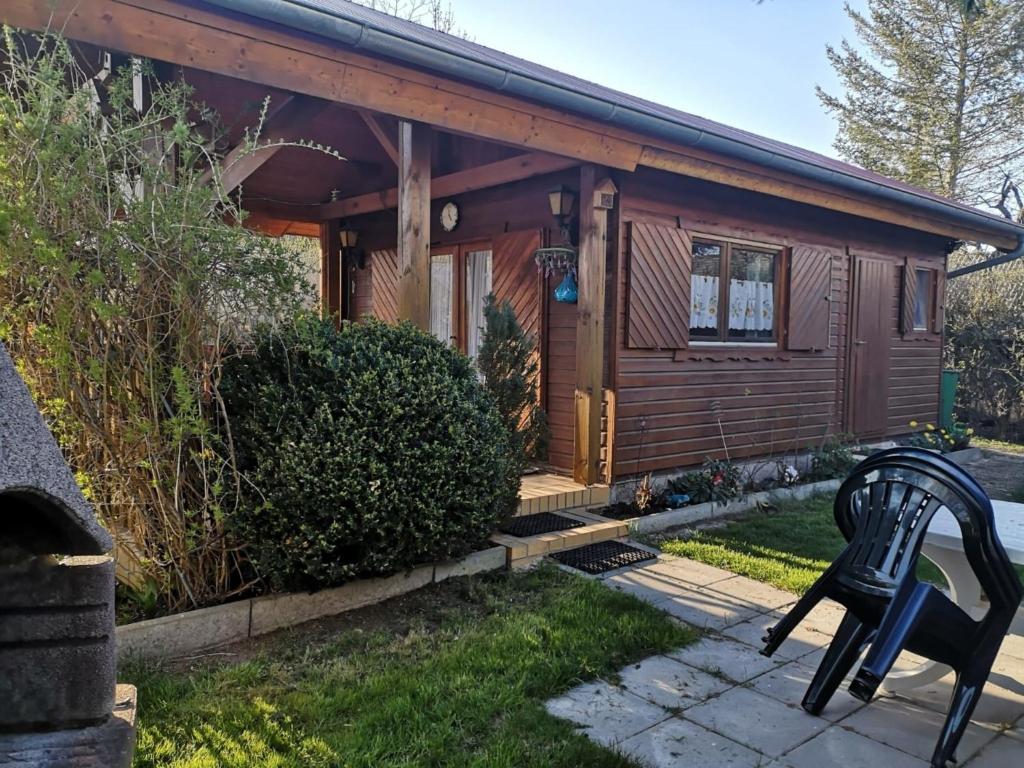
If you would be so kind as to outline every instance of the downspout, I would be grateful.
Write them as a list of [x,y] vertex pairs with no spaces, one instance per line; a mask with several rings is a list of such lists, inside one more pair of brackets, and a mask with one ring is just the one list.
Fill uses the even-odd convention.
[[1018,235],[1018,241],[1016,247],[1011,251],[1005,252],[1000,256],[956,269],[947,273],[947,279],[951,279],[1012,262],[1024,257],[1024,235]]

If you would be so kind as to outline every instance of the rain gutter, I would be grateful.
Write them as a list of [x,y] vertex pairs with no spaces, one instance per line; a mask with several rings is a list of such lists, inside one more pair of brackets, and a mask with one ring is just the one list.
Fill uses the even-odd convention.
[[204,0],[209,4],[330,39],[357,50],[397,60],[518,97],[536,101],[625,129],[745,161],[859,194],[864,194],[896,204],[909,206],[965,227],[1020,238],[1024,233],[1024,227],[983,213],[963,209],[908,191],[871,181],[808,161],[765,149],[748,142],[607,100],[594,97],[535,75],[524,74],[476,59],[470,53],[447,50],[343,14],[335,9],[328,10],[302,0]]

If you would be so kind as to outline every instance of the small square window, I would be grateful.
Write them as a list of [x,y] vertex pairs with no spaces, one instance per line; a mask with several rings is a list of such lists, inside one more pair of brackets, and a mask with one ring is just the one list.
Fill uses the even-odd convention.
[[763,250],[729,242],[694,241],[692,258],[690,334],[693,341],[714,341],[740,343],[769,343],[775,340],[775,287],[778,251]]
[[916,288],[913,318],[913,330],[928,330],[930,312],[932,304],[933,283],[931,270],[923,269],[915,269]]

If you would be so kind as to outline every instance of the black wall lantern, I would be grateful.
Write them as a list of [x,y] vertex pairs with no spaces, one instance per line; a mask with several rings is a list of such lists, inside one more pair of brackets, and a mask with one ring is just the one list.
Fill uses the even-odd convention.
[[564,185],[559,185],[548,193],[550,209],[552,214],[557,219],[563,242],[570,243],[570,218],[576,198],[576,193]]
[[348,260],[350,264],[354,265],[359,269],[365,269],[365,253],[362,249],[357,249],[358,235],[357,231],[346,226],[342,226],[339,233],[341,252],[343,258]]

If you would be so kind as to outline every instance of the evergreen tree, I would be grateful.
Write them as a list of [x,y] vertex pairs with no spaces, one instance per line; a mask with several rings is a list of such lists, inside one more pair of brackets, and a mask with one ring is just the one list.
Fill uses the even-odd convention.
[[840,123],[835,146],[843,157],[862,166],[970,204],[1005,207],[1013,188],[1006,180],[1020,180],[1024,166],[1024,6],[1020,0],[989,0],[980,6],[956,0],[870,0],[866,15],[846,6],[860,44],[858,48],[844,40],[839,48],[828,46],[828,56],[845,89],[841,97],[818,88],[819,99]]
[[484,385],[492,395],[513,438],[514,447],[524,468],[529,458],[545,459],[547,454],[548,428],[546,415],[539,405],[538,389],[539,365],[535,341],[520,325],[508,300],[498,303],[491,293],[487,298],[484,309],[485,325],[477,362],[484,379]]

